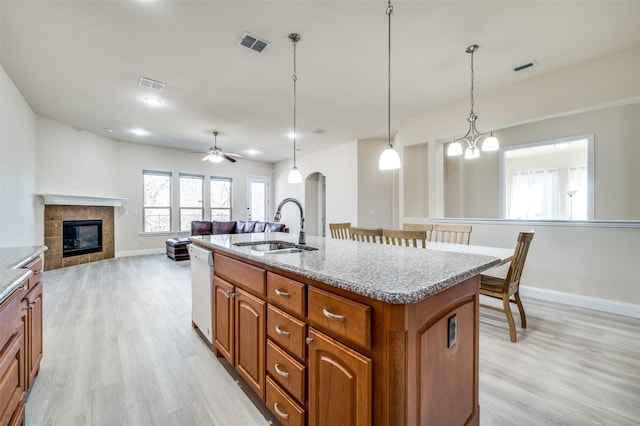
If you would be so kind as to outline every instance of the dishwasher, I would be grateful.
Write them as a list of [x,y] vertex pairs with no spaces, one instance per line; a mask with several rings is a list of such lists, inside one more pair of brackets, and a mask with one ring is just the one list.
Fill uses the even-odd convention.
[[211,344],[213,343],[212,320],[213,316],[212,303],[213,273],[213,253],[210,251],[191,244],[189,244],[189,251],[191,263],[192,303],[192,326],[199,329],[202,334]]

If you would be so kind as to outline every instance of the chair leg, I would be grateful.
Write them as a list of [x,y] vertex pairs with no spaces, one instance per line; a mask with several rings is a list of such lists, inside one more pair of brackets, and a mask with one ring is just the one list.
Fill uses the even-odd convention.
[[526,317],[525,312],[519,295],[519,291],[514,294],[514,297],[520,314],[522,327],[524,329],[526,329]]
[[516,342],[516,328],[512,313],[510,306],[510,302],[508,296],[504,296],[503,299],[504,312],[506,316],[508,322],[510,334],[510,339],[512,342]]

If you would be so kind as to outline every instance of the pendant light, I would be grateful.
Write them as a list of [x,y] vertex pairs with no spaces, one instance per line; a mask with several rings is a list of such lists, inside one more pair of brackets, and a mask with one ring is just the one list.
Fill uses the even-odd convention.
[[296,99],[296,84],[297,80],[296,71],[296,47],[297,43],[301,38],[299,34],[293,33],[287,37],[291,40],[293,47],[293,74],[292,76],[293,84],[293,145],[294,149],[293,166],[288,176],[288,183],[302,183],[302,177],[300,172],[297,167],[296,160]]
[[469,128],[466,134],[460,139],[454,138],[453,142],[449,144],[447,151],[447,156],[458,156],[463,154],[463,148],[460,142],[465,142],[467,146],[464,152],[466,159],[478,158],[480,155],[478,143],[483,139],[482,148],[483,151],[495,151],[499,149],[499,142],[492,132],[488,133],[482,133],[477,130],[476,123],[478,117],[474,111],[474,52],[479,49],[479,45],[471,45],[465,51],[471,55],[471,91],[470,95],[471,101],[471,107],[470,114],[466,121],[469,123]]
[[393,12],[393,7],[389,0],[387,9],[385,10],[388,17],[388,106],[387,146],[386,147],[380,156],[379,161],[379,170],[388,170],[399,169],[401,166],[400,158],[398,152],[393,147],[391,141],[391,60],[391,15]]

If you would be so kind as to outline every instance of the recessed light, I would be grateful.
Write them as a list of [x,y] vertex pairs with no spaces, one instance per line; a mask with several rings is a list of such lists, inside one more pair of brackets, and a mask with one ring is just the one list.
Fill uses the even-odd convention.
[[109,133],[112,133],[113,131],[113,129],[109,128],[104,128],[105,131]]
[[152,106],[158,106],[162,104],[162,100],[158,98],[152,97],[144,97],[144,102]]
[[256,155],[260,153],[260,151],[253,149],[248,149],[244,151],[244,152],[249,155]]
[[131,129],[131,133],[132,133],[138,136],[145,136],[149,134],[150,133],[145,130],[140,128],[134,128],[136,129]]
[[299,132],[298,134],[293,132],[294,131],[290,132],[286,135],[291,139],[294,139],[294,137],[298,137],[300,136]]

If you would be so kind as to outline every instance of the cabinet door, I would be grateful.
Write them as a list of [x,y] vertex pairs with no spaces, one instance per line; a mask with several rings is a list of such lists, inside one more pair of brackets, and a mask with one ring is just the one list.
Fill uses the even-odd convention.
[[38,282],[29,293],[27,297],[29,305],[28,308],[28,330],[27,337],[29,341],[26,366],[29,374],[27,385],[28,389],[39,371],[43,352],[42,337],[43,309],[43,292],[42,283]]
[[0,352],[0,424],[7,425],[23,405],[25,392],[24,381],[24,372],[23,333],[20,329],[9,341]]
[[260,397],[263,401],[265,394],[265,356],[266,334],[266,302],[236,287],[235,320],[235,368]]
[[309,426],[320,425],[324,426],[341,425],[363,426],[371,424],[372,392],[372,361],[351,349],[313,329],[309,327],[309,335],[311,339],[308,350],[308,394]]
[[213,296],[214,302],[214,344],[217,351],[217,356],[222,355],[233,365],[234,359],[233,355],[234,351],[234,286],[219,277],[214,276],[214,292]]

